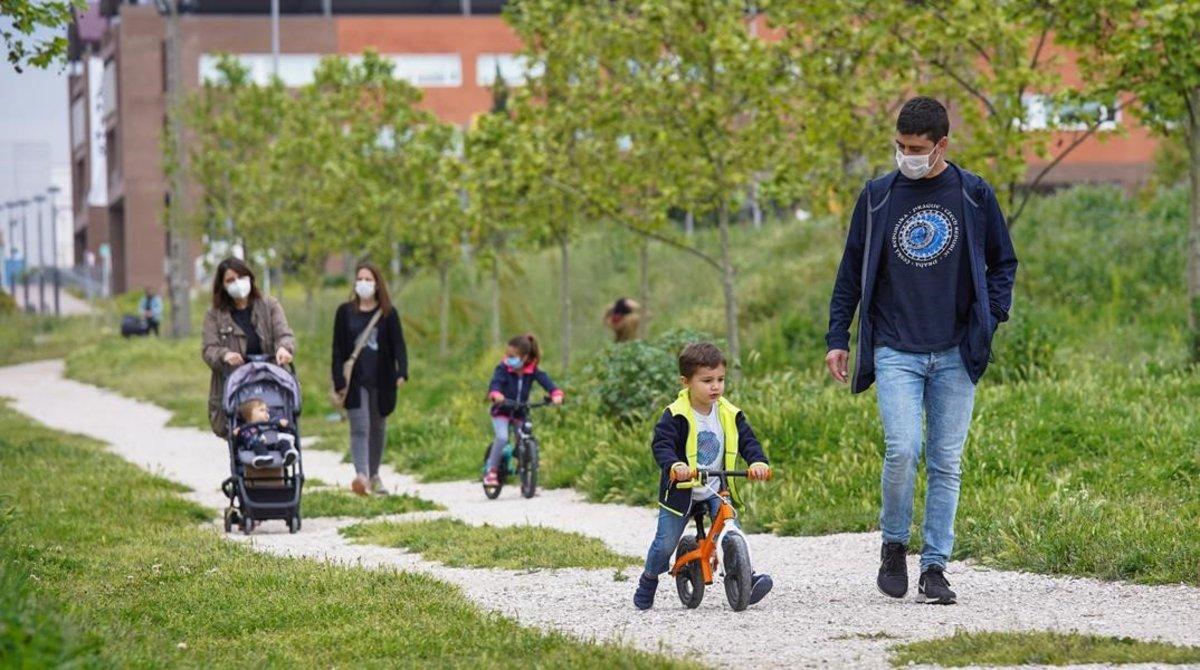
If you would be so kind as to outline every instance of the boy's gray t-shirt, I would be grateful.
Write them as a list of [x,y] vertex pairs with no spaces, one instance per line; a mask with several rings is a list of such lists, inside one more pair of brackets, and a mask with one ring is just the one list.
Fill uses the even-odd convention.
[[[724,432],[721,427],[717,405],[713,404],[709,415],[702,415],[693,408],[694,415],[697,427],[697,464],[699,468],[718,469],[723,469],[725,446]],[[691,495],[693,500],[706,500],[718,494],[723,486],[720,478],[710,478],[707,486],[694,488]]]

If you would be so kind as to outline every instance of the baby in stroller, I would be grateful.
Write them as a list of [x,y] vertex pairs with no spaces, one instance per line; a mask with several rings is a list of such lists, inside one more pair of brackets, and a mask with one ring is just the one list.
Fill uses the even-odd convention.
[[295,438],[291,431],[289,421],[285,418],[271,419],[269,406],[263,399],[255,397],[242,402],[238,407],[238,413],[242,423],[234,432],[240,460],[245,464],[258,468],[277,467],[281,465],[285,468],[293,464],[298,456],[298,451],[295,446]]

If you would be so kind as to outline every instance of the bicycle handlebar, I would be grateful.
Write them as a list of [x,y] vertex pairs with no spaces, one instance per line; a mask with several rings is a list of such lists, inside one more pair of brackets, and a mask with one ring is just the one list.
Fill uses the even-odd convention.
[[535,403],[522,402],[506,399],[499,402],[493,403],[493,407],[499,409],[507,409],[522,410],[546,407],[554,404],[548,395],[543,401]]

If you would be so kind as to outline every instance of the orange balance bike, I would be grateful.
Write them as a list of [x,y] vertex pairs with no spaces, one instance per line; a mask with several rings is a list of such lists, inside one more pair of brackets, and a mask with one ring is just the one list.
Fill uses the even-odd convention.
[[[676,549],[674,564],[669,573],[675,577],[679,598],[686,608],[697,608],[703,600],[706,585],[712,585],[714,572],[721,575],[728,602],[734,611],[744,611],[749,605],[752,583],[752,565],[747,541],[739,527],[728,522],[736,519],[736,512],[731,503],[729,491],[725,487],[719,492],[720,507],[706,534],[703,521],[709,505],[693,505],[692,515],[696,525],[696,535],[683,535]],[[710,477],[747,477],[747,471],[703,470],[699,471],[699,486],[704,486]]]

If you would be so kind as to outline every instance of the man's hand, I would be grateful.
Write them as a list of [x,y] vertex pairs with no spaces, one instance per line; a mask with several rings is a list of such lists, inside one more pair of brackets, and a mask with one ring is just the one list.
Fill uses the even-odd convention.
[[671,471],[670,478],[673,481],[678,482],[689,481],[694,478],[692,471],[686,464],[680,463],[674,465]]
[[848,379],[848,367],[849,351],[840,349],[829,350],[825,358],[825,362],[832,377],[837,381],[844,384]]
[[223,356],[223,361],[227,364],[233,367],[237,367],[243,364],[244,360],[241,354],[236,352],[230,351]]
[[279,347],[276,352],[276,360],[279,365],[286,365],[293,361],[293,354],[284,347]]
[[770,479],[772,475],[771,468],[767,465],[762,463],[757,463],[750,466],[747,473],[749,479],[753,481],[765,481]]

